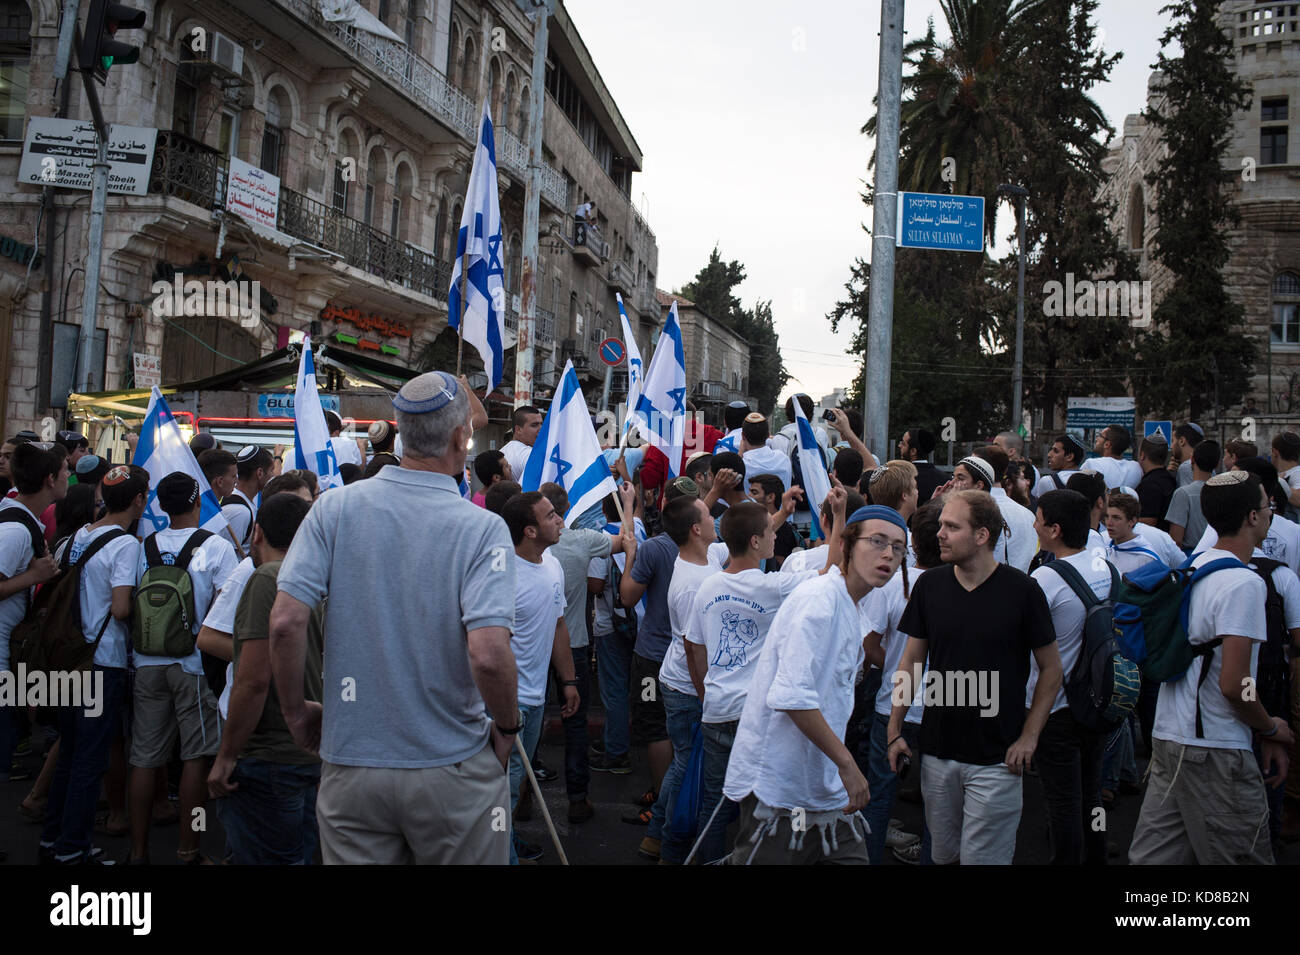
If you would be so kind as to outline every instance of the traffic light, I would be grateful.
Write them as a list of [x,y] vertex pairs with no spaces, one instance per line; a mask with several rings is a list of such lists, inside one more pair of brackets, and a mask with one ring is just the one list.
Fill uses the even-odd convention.
[[114,37],[119,29],[134,29],[143,27],[146,19],[146,12],[106,0],[91,0],[79,54],[81,70],[90,72],[99,83],[105,84],[108,69],[115,64],[129,64],[139,62],[139,47],[118,41]]

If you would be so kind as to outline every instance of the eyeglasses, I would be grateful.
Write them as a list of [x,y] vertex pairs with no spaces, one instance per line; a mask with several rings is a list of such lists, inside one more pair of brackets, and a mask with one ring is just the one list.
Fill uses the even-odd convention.
[[901,560],[905,556],[906,550],[904,545],[877,535],[873,535],[862,539],[876,552],[890,551],[894,558]]

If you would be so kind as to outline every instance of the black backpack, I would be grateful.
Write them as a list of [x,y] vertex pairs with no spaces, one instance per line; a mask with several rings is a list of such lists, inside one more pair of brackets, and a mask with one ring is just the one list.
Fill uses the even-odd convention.
[[1111,590],[1108,599],[1100,601],[1077,569],[1066,561],[1058,559],[1047,565],[1060,576],[1084,605],[1085,613],[1079,656],[1072,671],[1064,677],[1065,693],[1071,715],[1084,729],[1100,733],[1108,733],[1117,727],[1132,713],[1137,702],[1141,681],[1138,665],[1123,655],[1117,639],[1118,631],[1114,619],[1114,599],[1122,583],[1116,568],[1107,562],[1111,576]]
[[1290,719],[1290,669],[1287,658],[1287,648],[1290,642],[1290,636],[1286,626],[1284,601],[1271,575],[1276,568],[1289,566],[1282,562],[1264,557],[1252,557],[1250,566],[1264,581],[1267,589],[1266,610],[1267,638],[1258,653],[1256,682],[1258,699],[1264,706],[1269,715]]
[[251,541],[255,519],[253,508],[245,498],[237,494],[230,494],[220,500],[219,505],[223,508],[229,505],[237,504],[243,506],[249,513],[249,521],[248,530],[239,545],[246,555]]

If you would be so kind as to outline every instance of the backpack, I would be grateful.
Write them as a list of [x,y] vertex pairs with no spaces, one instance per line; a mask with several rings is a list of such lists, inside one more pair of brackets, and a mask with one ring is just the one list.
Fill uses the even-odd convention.
[[197,641],[193,626],[196,618],[193,582],[187,569],[194,553],[213,533],[200,529],[193,533],[176,556],[173,564],[165,564],[154,533],[145,539],[144,548],[147,568],[141,579],[135,595],[132,640],[135,652],[146,656],[187,657],[193,652]]
[[1074,667],[1064,680],[1065,693],[1071,715],[1082,727],[1093,732],[1108,733],[1121,724],[1134,711],[1140,691],[1140,673],[1136,664],[1124,655],[1117,640],[1118,630],[1115,623],[1113,598],[1120,586],[1120,577],[1114,566],[1107,563],[1111,576],[1111,598],[1099,600],[1077,569],[1064,560],[1058,560],[1046,565],[1061,577],[1083,604],[1085,611],[1079,655]]
[[1288,566],[1284,562],[1264,557],[1252,557],[1250,568],[1263,578],[1267,589],[1266,608],[1267,638],[1259,650],[1256,680],[1258,698],[1270,715],[1289,719],[1291,692],[1290,669],[1287,658],[1287,648],[1290,643],[1290,636],[1286,624],[1284,600],[1272,577],[1275,569]]
[[[1199,554],[1193,554],[1176,569],[1170,569],[1158,561],[1150,562],[1124,576],[1115,601],[1115,620],[1121,632],[1119,642],[1122,652],[1139,666],[1144,677],[1157,682],[1172,682],[1183,678],[1196,658],[1210,658],[1222,641],[1220,637],[1194,646],[1188,640],[1188,623],[1191,589],[1196,583],[1218,570],[1246,566],[1234,558],[1220,558],[1193,570],[1192,563]],[[1209,675],[1210,666],[1202,665],[1197,687],[1196,738],[1204,738],[1199,691]]]
[[246,533],[243,540],[240,541],[240,546],[246,554],[251,540],[254,524],[254,520],[255,516],[252,507],[245,498],[237,494],[230,494],[220,500],[219,505],[223,508],[227,506],[235,504],[242,505],[249,513],[250,522]]
[[113,528],[90,543],[75,562],[70,561],[71,545],[64,552],[58,573],[40,589],[23,619],[13,629],[10,639],[11,664],[23,663],[29,672],[83,671],[92,668],[94,655],[112,617],[111,612],[107,615],[93,643],[88,643],[85,638],[80,606],[81,570],[108,542],[127,535],[123,528]]
[[1049,475],[1054,483],[1057,490],[1061,490],[1066,489],[1066,485],[1056,472],[1049,472]]

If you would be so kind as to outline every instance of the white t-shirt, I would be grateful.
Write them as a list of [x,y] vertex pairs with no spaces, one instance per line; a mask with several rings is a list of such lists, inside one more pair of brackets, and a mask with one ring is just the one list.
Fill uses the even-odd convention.
[[1287,488],[1288,494],[1298,488],[1300,488],[1300,464],[1283,472],[1279,473],[1279,478]]
[[779,572],[783,574],[793,574],[809,569],[819,570],[825,566],[827,552],[830,545],[822,544],[816,547],[807,549],[797,549],[787,556],[781,567]]
[[[1284,563],[1293,571],[1300,574],[1300,525],[1275,515],[1271,520],[1267,536],[1257,550],[1262,555]],[[1218,541],[1217,531],[1208,526],[1195,547],[1195,552],[1200,552],[1215,547]]]
[[[196,635],[210,608],[218,585],[229,577],[238,565],[238,559],[231,543],[223,537],[213,534],[193,554],[187,568],[192,584],[195,609],[193,631]],[[197,645],[188,657],[180,658],[146,655],[136,652],[133,657],[135,666],[163,666],[181,662],[184,672],[200,677],[204,673]],[[197,529],[193,528],[176,529],[168,528],[156,533],[158,549],[166,562],[177,555]],[[143,543],[139,550],[137,585],[147,569],[146,551]]]
[[1141,537],[1136,535],[1123,543],[1117,543],[1112,540],[1108,552],[1107,559],[1114,564],[1118,572],[1123,576],[1153,561],[1158,561],[1168,565],[1158,553]]
[[[790,455],[795,449],[797,445],[797,422],[790,422],[777,434],[770,439],[769,446],[778,451]],[[826,429],[814,423],[812,429],[817,442],[825,457],[825,450],[829,445],[829,436]]]
[[511,643],[516,659],[518,676],[517,695],[520,706],[535,706],[544,702],[548,669],[554,644],[557,622],[563,619],[566,607],[563,570],[557,559],[544,551],[540,564],[521,558],[516,559],[517,586],[513,633]]
[[[204,626],[225,634],[233,634],[236,610],[246,584],[255,568],[251,557],[246,557],[239,563],[231,574],[221,585],[203,622]],[[218,700],[218,708],[223,718],[227,718],[230,695],[233,686],[234,670],[233,662],[229,662],[226,667],[224,688]]]
[[808,581],[789,595],[773,623],[770,643],[755,667],[730,758],[723,791],[726,798],[739,802],[751,793],[768,806],[822,812],[844,809],[848,797],[834,764],[803,733],[784,711],[818,709],[841,741],[854,706],[854,678],[864,659],[862,627],[858,608],[849,595],[838,569]]
[[338,464],[352,463],[360,467],[365,467],[360,450],[356,440],[341,434],[330,439]]
[[[1160,684],[1153,734],[1155,738],[1190,746],[1251,751],[1252,747],[1252,728],[1237,718],[1218,687],[1222,666],[1221,646],[1214,649],[1208,661],[1203,657],[1195,660],[1181,679]],[[1266,640],[1266,584],[1254,571],[1244,567],[1219,570],[1192,586],[1189,613],[1188,640],[1193,645],[1206,643],[1221,635],[1242,636],[1252,641],[1249,675],[1255,677],[1259,645]],[[1211,669],[1199,692],[1204,738],[1196,738],[1195,719],[1199,675],[1207,661]],[[1214,560],[1234,557],[1228,552],[1216,548],[1207,551],[1194,561],[1195,568]]]
[[1107,490],[1113,490],[1123,486],[1136,487],[1142,476],[1141,466],[1135,461],[1111,457],[1096,457],[1087,459],[1081,466],[1082,471],[1100,474],[1105,479]]
[[[108,622],[94,656],[94,663],[100,667],[127,668],[128,621],[114,619],[111,614],[112,589],[121,586],[135,587],[140,547],[139,541],[128,533],[109,542],[82,566],[79,600],[84,639],[93,644],[107,618]],[[78,560],[92,542],[114,528],[106,526],[91,530],[88,525],[75,532],[71,540],[70,562]]]
[[1027,508],[1012,500],[999,485],[992,489],[991,494],[998,506],[1004,521],[1010,529],[1010,536],[1004,531],[1000,533],[994,549],[998,560],[1027,573],[1033,559],[1039,548],[1039,543],[1035,526],[1035,514]]
[[1033,495],[1035,498],[1043,496],[1046,493],[1053,490],[1063,489],[1070,476],[1079,472],[1076,470],[1064,470],[1057,473],[1061,481],[1061,488],[1058,488],[1052,477],[1051,472],[1044,472],[1035,485],[1033,489]]
[[697,565],[684,560],[679,555],[675,562],[667,596],[667,600],[671,631],[671,640],[660,668],[659,678],[667,686],[679,692],[694,696],[698,695],[690,676],[683,636],[686,631],[696,594],[701,583],[722,569],[722,564],[715,559],[715,553],[710,551],[705,565]]
[[[8,580],[26,571],[34,556],[31,532],[27,524],[20,521],[0,523],[0,574]],[[15,593],[0,603],[0,670],[10,670],[9,638],[13,629],[25,616],[29,603],[30,589]],[[7,498],[0,502],[0,509],[16,507],[22,509],[39,525],[39,518],[15,499]]]
[[686,638],[689,642],[706,645],[708,668],[705,678],[702,722],[721,723],[739,719],[756,659],[760,658],[769,628],[784,600],[799,584],[818,575],[816,570],[789,575],[752,569],[733,573],[715,573],[700,584],[692,607]]
[[1143,545],[1153,551],[1171,568],[1176,568],[1186,561],[1187,556],[1168,533],[1156,527],[1138,522],[1134,528],[1135,533],[1141,540]]
[[745,490],[748,491],[748,484],[755,476],[763,474],[773,474],[780,478],[785,490],[789,490],[792,480],[792,467],[790,457],[772,447],[763,447],[744,452],[742,459],[745,466]]
[[512,439],[503,446],[500,450],[510,464],[513,480],[520,483],[529,458],[533,449],[531,445],[527,445],[517,440]]
[[[881,685],[876,695],[875,712],[886,717],[891,716],[893,701],[894,675],[898,670],[909,636],[898,631],[897,627],[907,603],[904,593],[901,569],[882,587],[872,590],[860,604],[864,633],[876,632],[882,635],[881,645],[885,653]],[[922,719],[924,690],[924,668],[922,679],[915,687],[913,702],[905,716],[905,722],[919,725]],[[913,589],[924,570],[918,569],[909,574],[909,584]]]
[[[1052,568],[1053,564],[1063,561],[1076,569],[1098,598],[1103,600],[1109,597],[1111,584],[1111,568],[1109,562],[1086,550],[1050,563],[1035,570],[1031,576],[1037,581],[1046,598],[1051,612],[1056,639],[1063,670],[1062,682],[1050,712],[1056,712],[1066,707],[1065,684],[1078,660],[1082,642],[1082,632],[1086,617],[1083,603],[1061,576]],[[1037,659],[1031,655],[1031,671],[1026,687],[1026,707],[1030,708],[1039,673]]]
[[251,545],[253,521],[257,508],[253,501],[236,486],[231,496],[240,498],[248,504],[233,502],[222,507],[222,514],[230,525],[234,537],[239,543],[242,550],[247,554]]

